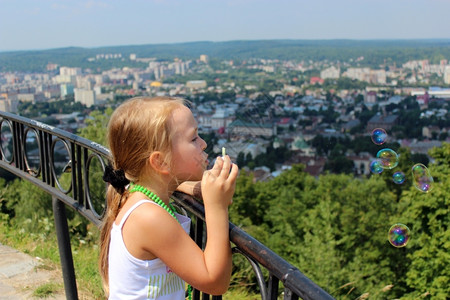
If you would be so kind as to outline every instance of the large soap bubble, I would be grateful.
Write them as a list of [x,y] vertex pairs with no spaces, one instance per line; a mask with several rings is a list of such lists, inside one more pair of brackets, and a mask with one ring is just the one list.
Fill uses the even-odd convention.
[[399,223],[392,225],[390,229],[389,228],[388,238],[389,242],[395,247],[402,247],[406,246],[410,238],[410,231],[409,229],[406,225]]
[[385,143],[387,139],[387,134],[385,130],[381,128],[377,128],[373,130],[371,134],[371,138],[374,144],[381,145]]
[[428,192],[432,189],[434,181],[428,169],[424,164],[418,163],[413,166],[412,169],[413,185],[419,190],[423,192]]
[[403,172],[399,171],[397,172],[395,172],[392,177],[394,183],[399,184],[405,183],[404,182],[406,178],[405,174]]
[[372,161],[370,165],[370,171],[375,174],[379,174],[383,172],[383,169],[381,161],[378,159],[376,159]]
[[398,156],[396,152],[391,149],[387,148],[386,148],[379,150],[376,156],[379,160],[380,160],[382,168],[387,169],[391,169],[395,168],[398,164]]

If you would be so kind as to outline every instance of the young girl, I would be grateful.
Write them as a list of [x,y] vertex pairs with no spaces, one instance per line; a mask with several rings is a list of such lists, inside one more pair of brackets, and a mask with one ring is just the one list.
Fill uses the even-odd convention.
[[[110,299],[185,299],[185,282],[206,293],[216,295],[225,293],[229,285],[231,274],[231,252],[229,240],[228,207],[232,201],[238,169],[228,156],[218,157],[212,169],[205,171],[207,165],[206,142],[198,136],[197,124],[185,101],[179,98],[161,97],[150,98],[138,97],[126,101],[117,108],[111,117],[108,127],[108,141],[112,156],[112,165],[105,169],[104,180],[110,183],[107,193],[107,210],[101,232],[100,269],[106,293]],[[175,212],[169,202],[172,194],[182,183],[188,181],[201,181],[201,192],[204,203],[207,232],[207,242],[203,252],[189,236],[190,219]]]

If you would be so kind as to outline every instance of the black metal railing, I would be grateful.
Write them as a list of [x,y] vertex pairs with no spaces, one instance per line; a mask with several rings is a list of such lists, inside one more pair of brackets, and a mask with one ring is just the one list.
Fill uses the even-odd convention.
[[[101,223],[106,205],[104,197],[106,186],[100,179],[110,154],[108,148],[81,137],[31,119],[0,111],[0,167],[34,184],[52,196],[55,224],[66,295],[66,299],[78,299],[78,294],[70,241],[69,231],[65,208],[67,206],[75,210],[98,227]],[[233,253],[243,255],[248,261],[255,273],[262,300],[271,299],[278,299],[282,291],[278,290],[281,282],[283,287],[283,299],[333,299],[330,295],[304,275],[296,268],[234,224],[230,223],[230,239],[233,245]],[[190,234],[199,246],[204,247],[204,206],[188,195],[176,191],[173,198],[177,206],[183,210],[193,218],[193,229]],[[221,299],[221,296],[210,296],[194,290],[193,299]],[[266,279],[263,273],[263,268],[268,274]]]

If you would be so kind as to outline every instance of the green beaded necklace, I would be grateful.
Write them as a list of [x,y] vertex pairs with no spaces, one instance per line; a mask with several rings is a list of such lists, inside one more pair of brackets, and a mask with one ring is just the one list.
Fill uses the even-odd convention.
[[[155,194],[143,186],[132,183],[130,184],[129,193],[138,192],[140,192],[144,194],[153,201],[157,204],[163,208],[174,218],[179,222],[179,221],[175,214],[175,210],[173,206],[169,202],[169,206],[168,206]],[[192,298],[192,286],[188,284],[188,299],[191,300]]]
[[143,186],[132,183],[130,185],[129,193],[138,192],[140,192],[144,194],[153,201],[164,209],[174,218],[179,222],[179,221],[175,214],[175,210],[173,206],[169,202],[169,206],[168,206],[155,194]]

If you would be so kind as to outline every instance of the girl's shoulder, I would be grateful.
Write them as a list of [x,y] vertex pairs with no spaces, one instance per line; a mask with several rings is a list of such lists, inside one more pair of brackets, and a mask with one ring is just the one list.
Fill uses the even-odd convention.
[[178,231],[182,230],[176,221],[162,208],[153,202],[147,200],[144,202],[135,202],[140,204],[133,208],[132,211],[126,219],[121,229],[124,242],[129,252],[138,259],[149,260],[159,256],[157,253],[159,248],[167,248],[167,238],[171,238],[179,236]]
[[[132,227],[136,230],[141,232],[142,234],[146,234],[154,232],[156,230],[160,231],[164,231],[167,229],[173,229],[173,226],[179,223],[163,208],[156,203],[150,200],[146,199],[138,199],[132,201],[128,207],[129,215],[126,221],[128,227]],[[124,205],[123,210],[127,211],[127,209]],[[122,215],[126,217],[126,212]],[[121,215],[119,213],[118,217]]]

